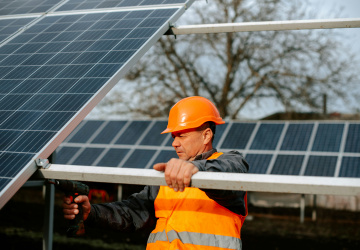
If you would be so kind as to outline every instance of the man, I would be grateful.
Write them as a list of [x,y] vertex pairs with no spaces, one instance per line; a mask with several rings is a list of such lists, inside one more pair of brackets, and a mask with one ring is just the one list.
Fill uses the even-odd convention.
[[[192,175],[200,171],[246,173],[248,170],[248,165],[240,153],[233,151],[226,153],[219,153],[212,146],[216,125],[225,123],[220,116],[216,107],[208,99],[197,96],[193,96],[181,100],[173,106],[170,111],[167,129],[161,133],[171,133],[174,139],[172,144],[179,158],[174,158],[166,163],[158,163],[153,166],[156,170],[164,172],[167,186],[146,186],[140,193],[134,194],[127,200],[103,204],[90,205],[88,197],[80,196],[76,198],[75,203],[82,203],[85,225],[109,227],[118,230],[133,230],[156,225],[149,237],[146,249],[241,249],[241,242],[240,231],[247,213],[246,192],[240,191],[208,190],[189,187]],[[64,198],[63,210],[65,219],[74,219],[78,205],[71,203],[69,198]]]

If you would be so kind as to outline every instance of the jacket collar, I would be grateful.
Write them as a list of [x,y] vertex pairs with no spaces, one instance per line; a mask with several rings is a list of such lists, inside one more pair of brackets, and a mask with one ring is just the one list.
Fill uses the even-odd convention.
[[203,160],[208,158],[217,151],[214,147],[213,149],[210,150],[201,154],[196,156],[194,160]]

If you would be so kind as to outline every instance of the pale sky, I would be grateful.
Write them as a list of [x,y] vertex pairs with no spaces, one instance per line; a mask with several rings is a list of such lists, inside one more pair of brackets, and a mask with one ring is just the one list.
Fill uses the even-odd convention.
[[[320,19],[327,19],[334,18],[333,14],[336,12],[336,18],[360,18],[360,0],[308,0],[308,2],[312,7],[315,13],[317,13]],[[260,107],[256,105],[248,105],[242,113],[242,117],[249,119],[259,119],[265,116],[278,112],[282,112],[283,110],[282,106],[276,104],[271,101],[264,101]],[[339,33],[346,47],[355,54],[358,54],[357,58],[359,63],[359,70],[360,68],[360,28],[350,28],[346,29],[337,29],[337,33]],[[335,112],[350,113],[355,112],[339,100],[328,100],[328,112]],[[205,0],[198,0],[193,4],[204,4],[204,8],[206,4]],[[181,17],[182,18],[186,18],[186,13]],[[208,0],[208,4],[211,4],[211,0]],[[360,82],[359,84],[359,93],[360,91]]]
[[[317,13],[320,19],[326,19],[333,18],[332,13],[336,12],[338,18],[360,18],[360,0],[308,0],[308,3],[312,6],[313,10]],[[283,110],[282,106],[276,104],[270,101],[263,101],[260,107],[256,105],[250,105],[242,112],[242,116],[247,119],[259,119],[265,116],[278,112],[282,112]],[[360,28],[351,28],[347,29],[337,29],[337,31],[340,35],[345,45],[349,50],[358,55],[359,69],[360,67]],[[345,104],[338,100],[329,100],[328,105],[328,112],[335,112],[350,113],[354,112]],[[197,0],[194,5],[200,4],[205,6],[211,3],[212,0],[208,0],[207,4],[205,0]],[[96,107],[93,113],[92,111],[89,116],[92,118],[96,118],[97,114]],[[186,14],[190,12],[185,12],[185,13],[176,24],[181,25],[181,18],[187,18]],[[359,84],[359,94],[360,92],[360,82]],[[342,7],[342,10],[339,14],[339,11]]]

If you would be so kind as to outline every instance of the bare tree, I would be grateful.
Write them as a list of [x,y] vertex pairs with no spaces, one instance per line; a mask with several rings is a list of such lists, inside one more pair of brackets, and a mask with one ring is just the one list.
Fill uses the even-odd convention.
[[[298,111],[305,108],[315,111],[320,111],[322,104],[322,97],[325,92],[328,97],[346,98],[351,89],[350,83],[354,83],[355,71],[352,67],[354,58],[349,55],[345,56],[339,41],[334,38],[334,31],[328,30],[303,30],[301,31],[273,31],[188,35],[178,36],[175,40],[174,36],[164,36],[128,75],[125,85],[133,86],[131,94],[133,101],[127,107],[129,112],[135,112],[152,116],[166,116],[172,105],[181,98],[192,95],[201,95],[209,98],[216,104],[222,116],[236,119],[246,105],[250,102],[260,102],[268,98],[272,98],[282,103],[286,110]],[[223,0],[212,0],[208,5],[190,8],[192,20],[188,23],[206,24],[282,20],[294,20],[315,18],[308,10],[304,1],[293,1],[271,0],[267,1]]]

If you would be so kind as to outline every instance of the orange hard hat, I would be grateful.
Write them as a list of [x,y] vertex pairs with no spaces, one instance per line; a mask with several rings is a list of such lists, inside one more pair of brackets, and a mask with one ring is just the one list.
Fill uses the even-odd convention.
[[171,108],[168,121],[168,127],[160,134],[176,132],[187,129],[195,128],[199,127],[206,122],[211,121],[217,125],[226,123],[221,117],[217,109],[213,103],[207,99],[203,97],[199,96],[193,96],[182,99],[178,102]]

